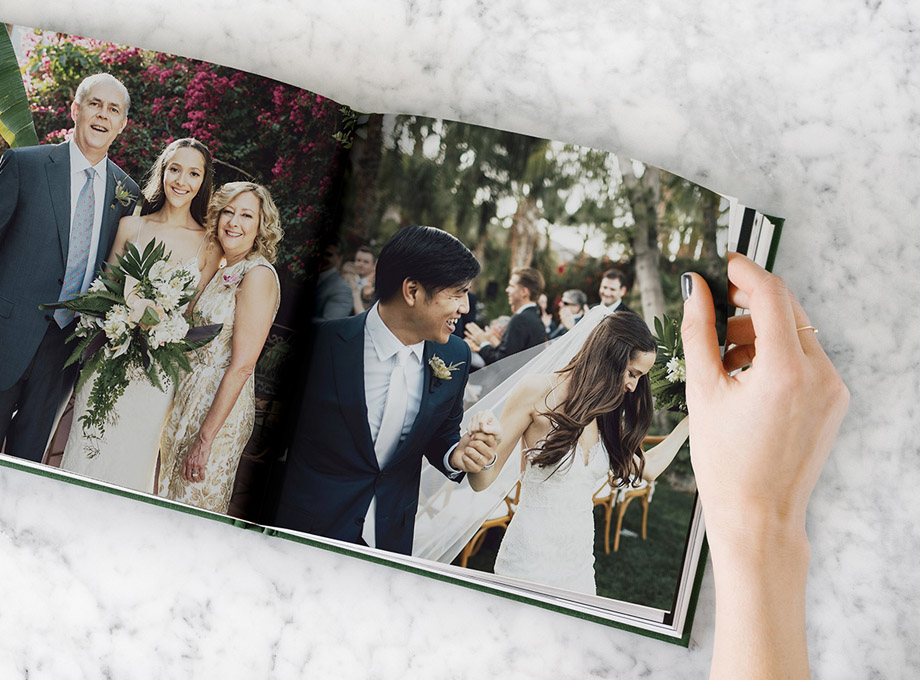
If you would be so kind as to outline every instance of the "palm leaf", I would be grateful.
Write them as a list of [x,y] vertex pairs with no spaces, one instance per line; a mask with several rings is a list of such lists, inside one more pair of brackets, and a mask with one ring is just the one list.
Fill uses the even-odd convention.
[[0,135],[12,147],[19,147],[37,145],[38,139],[19,67],[8,32],[4,28],[0,33]]

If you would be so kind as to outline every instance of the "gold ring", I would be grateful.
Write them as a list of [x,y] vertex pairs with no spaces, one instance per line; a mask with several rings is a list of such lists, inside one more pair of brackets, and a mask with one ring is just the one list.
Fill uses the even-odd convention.
[[808,330],[814,331],[812,332],[816,334],[819,332],[817,328],[813,326],[809,325],[805,325],[807,326],[798,327],[795,332],[798,332]]

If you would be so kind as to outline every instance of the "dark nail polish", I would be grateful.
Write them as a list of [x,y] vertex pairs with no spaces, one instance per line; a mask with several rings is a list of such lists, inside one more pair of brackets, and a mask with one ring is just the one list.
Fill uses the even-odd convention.
[[684,301],[686,301],[690,298],[692,291],[692,278],[689,273],[684,273],[681,277],[681,293]]

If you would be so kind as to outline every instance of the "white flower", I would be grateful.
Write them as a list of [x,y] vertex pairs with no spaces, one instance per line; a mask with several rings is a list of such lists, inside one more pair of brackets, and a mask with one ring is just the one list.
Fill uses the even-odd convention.
[[172,279],[168,281],[159,282],[155,284],[157,304],[165,309],[170,310],[177,307],[184,291],[184,287],[181,280]]
[[173,269],[166,260],[159,260],[151,266],[148,275],[149,279],[155,285],[159,283],[168,281],[173,272]]
[[130,325],[130,321],[126,307],[122,305],[114,305],[107,313],[104,321],[102,327],[108,339],[112,343],[117,342],[128,330]]
[[88,292],[103,292],[106,290],[106,286],[101,278],[96,278],[91,284],[88,289]]
[[685,361],[676,357],[672,357],[666,364],[667,372],[667,380],[672,383],[679,382],[686,382],[686,370]]
[[160,347],[165,344],[178,342],[182,340],[188,332],[189,327],[187,322],[182,315],[177,313],[169,316],[151,329],[148,334],[149,340],[149,344],[153,347]]

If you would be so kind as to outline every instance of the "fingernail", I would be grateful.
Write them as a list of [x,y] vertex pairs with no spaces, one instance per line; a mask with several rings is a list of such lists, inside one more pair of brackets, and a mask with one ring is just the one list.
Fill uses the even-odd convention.
[[692,278],[689,273],[684,273],[681,277],[681,292],[683,300],[686,301],[690,298],[692,291]]

